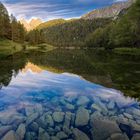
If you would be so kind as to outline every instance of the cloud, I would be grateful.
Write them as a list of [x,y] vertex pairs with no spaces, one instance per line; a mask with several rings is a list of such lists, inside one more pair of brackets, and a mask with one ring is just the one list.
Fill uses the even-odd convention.
[[12,13],[18,18],[24,18],[29,19],[33,17],[39,17],[45,20],[53,19],[58,18],[67,18],[78,17],[94,9],[110,5],[114,2],[117,2],[121,0],[56,0],[30,0],[32,1],[26,0],[20,0],[20,2],[17,0],[12,0],[14,1],[8,0],[2,0],[5,5],[10,13]]

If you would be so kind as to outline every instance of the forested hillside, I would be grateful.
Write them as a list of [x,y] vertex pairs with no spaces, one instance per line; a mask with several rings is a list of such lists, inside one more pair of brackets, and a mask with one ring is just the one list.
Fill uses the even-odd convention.
[[[45,27],[40,29],[42,30],[34,30],[30,32],[29,31],[28,37],[28,41],[34,44],[37,43],[41,43],[41,40],[43,43],[43,41],[55,46],[64,47],[71,47],[80,46],[84,45],[84,43],[86,36],[93,32],[96,29],[100,27],[103,27],[111,22],[111,19],[103,19],[89,20],[78,19],[74,20],[70,20],[63,23],[61,22],[51,26],[52,25],[47,24],[47,26],[42,25]],[[39,33],[39,37],[38,35]]]
[[89,47],[105,47],[111,49],[117,47],[140,47],[140,1],[138,0],[126,11],[125,11],[126,13],[122,15],[121,16],[120,18],[116,20],[111,22],[110,24],[103,28],[99,28],[94,32],[88,36],[86,40],[85,45]]
[[26,31],[22,24],[16,20],[16,19],[13,15],[9,16],[8,12],[4,5],[0,2],[0,39],[7,39],[11,40],[15,42],[19,42],[23,43],[24,41],[29,42],[29,43],[34,45],[44,43],[50,44],[57,47],[81,47],[98,48],[103,47],[107,49],[110,49],[118,47],[139,47],[140,45],[140,1],[138,0],[127,9],[121,11],[119,16],[117,19],[107,18],[85,19],[73,19],[69,20],[59,19],[49,21],[41,24],[35,29],[31,31],[26,34]]
[[117,47],[139,47],[140,45],[140,13],[140,1],[138,0],[136,2],[132,4],[129,8],[121,11],[118,18],[114,20],[115,19],[107,18],[98,18],[90,20],[80,19],[66,21],[62,19],[53,21],[51,21],[41,24],[37,29],[32,31],[28,33],[27,39],[30,43],[35,44],[46,42],[52,45],[59,47],[78,47],[76,46],[89,47],[91,48],[96,47],[103,47],[109,49],[111,49]]
[[1,40],[5,39],[9,39],[16,42],[24,42],[25,38],[26,31],[25,30],[22,24],[19,23],[13,15],[9,16],[8,12],[4,5],[0,2],[0,38]]

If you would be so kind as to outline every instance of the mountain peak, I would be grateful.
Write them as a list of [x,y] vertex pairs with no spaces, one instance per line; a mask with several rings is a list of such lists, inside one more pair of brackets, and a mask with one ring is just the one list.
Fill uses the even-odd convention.
[[114,4],[113,4],[110,6],[105,7],[100,9],[96,9],[90,12],[89,13],[82,16],[82,19],[89,19],[104,18],[115,18],[119,15],[121,11],[130,7],[136,0],[129,0],[125,2],[118,2]]
[[19,20],[21,24],[25,25],[24,26],[27,30],[28,31],[33,30],[34,29],[42,23],[42,20],[38,18],[33,18],[29,21],[28,21],[23,18]]

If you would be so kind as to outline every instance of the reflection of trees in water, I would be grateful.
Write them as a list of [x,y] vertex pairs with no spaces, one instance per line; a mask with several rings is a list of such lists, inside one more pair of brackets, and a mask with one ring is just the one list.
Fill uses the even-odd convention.
[[58,73],[68,72],[71,73],[77,74],[81,76],[82,76],[89,81],[109,87],[119,89],[123,91],[128,95],[131,96],[136,97],[140,97],[139,94],[140,90],[139,79],[139,75],[138,71],[140,70],[140,66],[139,64],[140,60],[140,56],[128,55],[121,55],[115,54],[112,52],[99,51],[91,50],[87,51],[83,50],[54,50],[49,52],[43,53],[35,51],[23,53],[24,52],[15,54],[12,58],[8,58],[4,60],[0,61],[0,83],[6,86],[8,85],[11,80],[11,78],[13,74],[12,70],[16,71],[15,72],[15,76],[18,74],[19,70],[24,68],[27,61],[29,61],[35,64],[44,69]]
[[75,50],[54,50],[48,53],[38,54],[38,52],[31,53],[33,54],[29,56],[29,60],[34,63],[48,70],[52,70],[55,72],[68,72],[80,75],[84,77],[86,79],[92,82],[94,82],[103,85],[107,87],[115,88],[121,90],[127,94],[128,95],[130,95],[134,97],[138,97],[139,95],[140,90],[139,79],[138,73],[135,73],[135,71],[139,71],[140,67],[139,62],[140,62],[140,58],[139,56],[129,55],[122,55],[116,54],[112,52],[99,51],[91,50],[87,51]]
[[18,58],[16,55],[16,57],[12,56],[1,60],[0,63],[0,88],[2,88],[2,86],[8,86],[12,78],[12,76],[16,77],[16,75],[18,75],[19,70],[23,68],[24,67],[26,62],[24,58],[23,56],[23,58],[21,57]]

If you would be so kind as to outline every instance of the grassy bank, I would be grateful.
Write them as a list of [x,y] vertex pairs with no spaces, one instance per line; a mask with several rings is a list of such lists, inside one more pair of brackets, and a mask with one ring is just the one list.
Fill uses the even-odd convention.
[[[42,52],[47,52],[52,50],[56,48],[55,47],[45,43],[44,44],[34,45],[30,45],[27,43],[22,44],[16,43],[12,41],[8,40],[0,40],[0,58],[8,56],[20,51],[29,51],[36,50]],[[112,50],[114,53],[121,54],[138,55],[140,55],[140,49],[138,48],[116,48]],[[101,50],[104,50],[104,48],[96,48],[94,49],[99,51]],[[86,49],[88,49],[87,47]]]
[[48,44],[42,44],[33,46],[35,45],[29,45],[28,43],[24,44],[15,43],[15,42],[8,40],[0,40],[0,58],[8,56],[20,51],[25,51],[38,50],[42,52],[46,52],[54,49],[54,47]]
[[115,48],[113,51],[116,53],[120,54],[124,54],[135,55],[140,55],[140,48]]
[[9,40],[0,40],[0,57],[2,57],[10,55],[20,51],[23,49],[22,45]]

